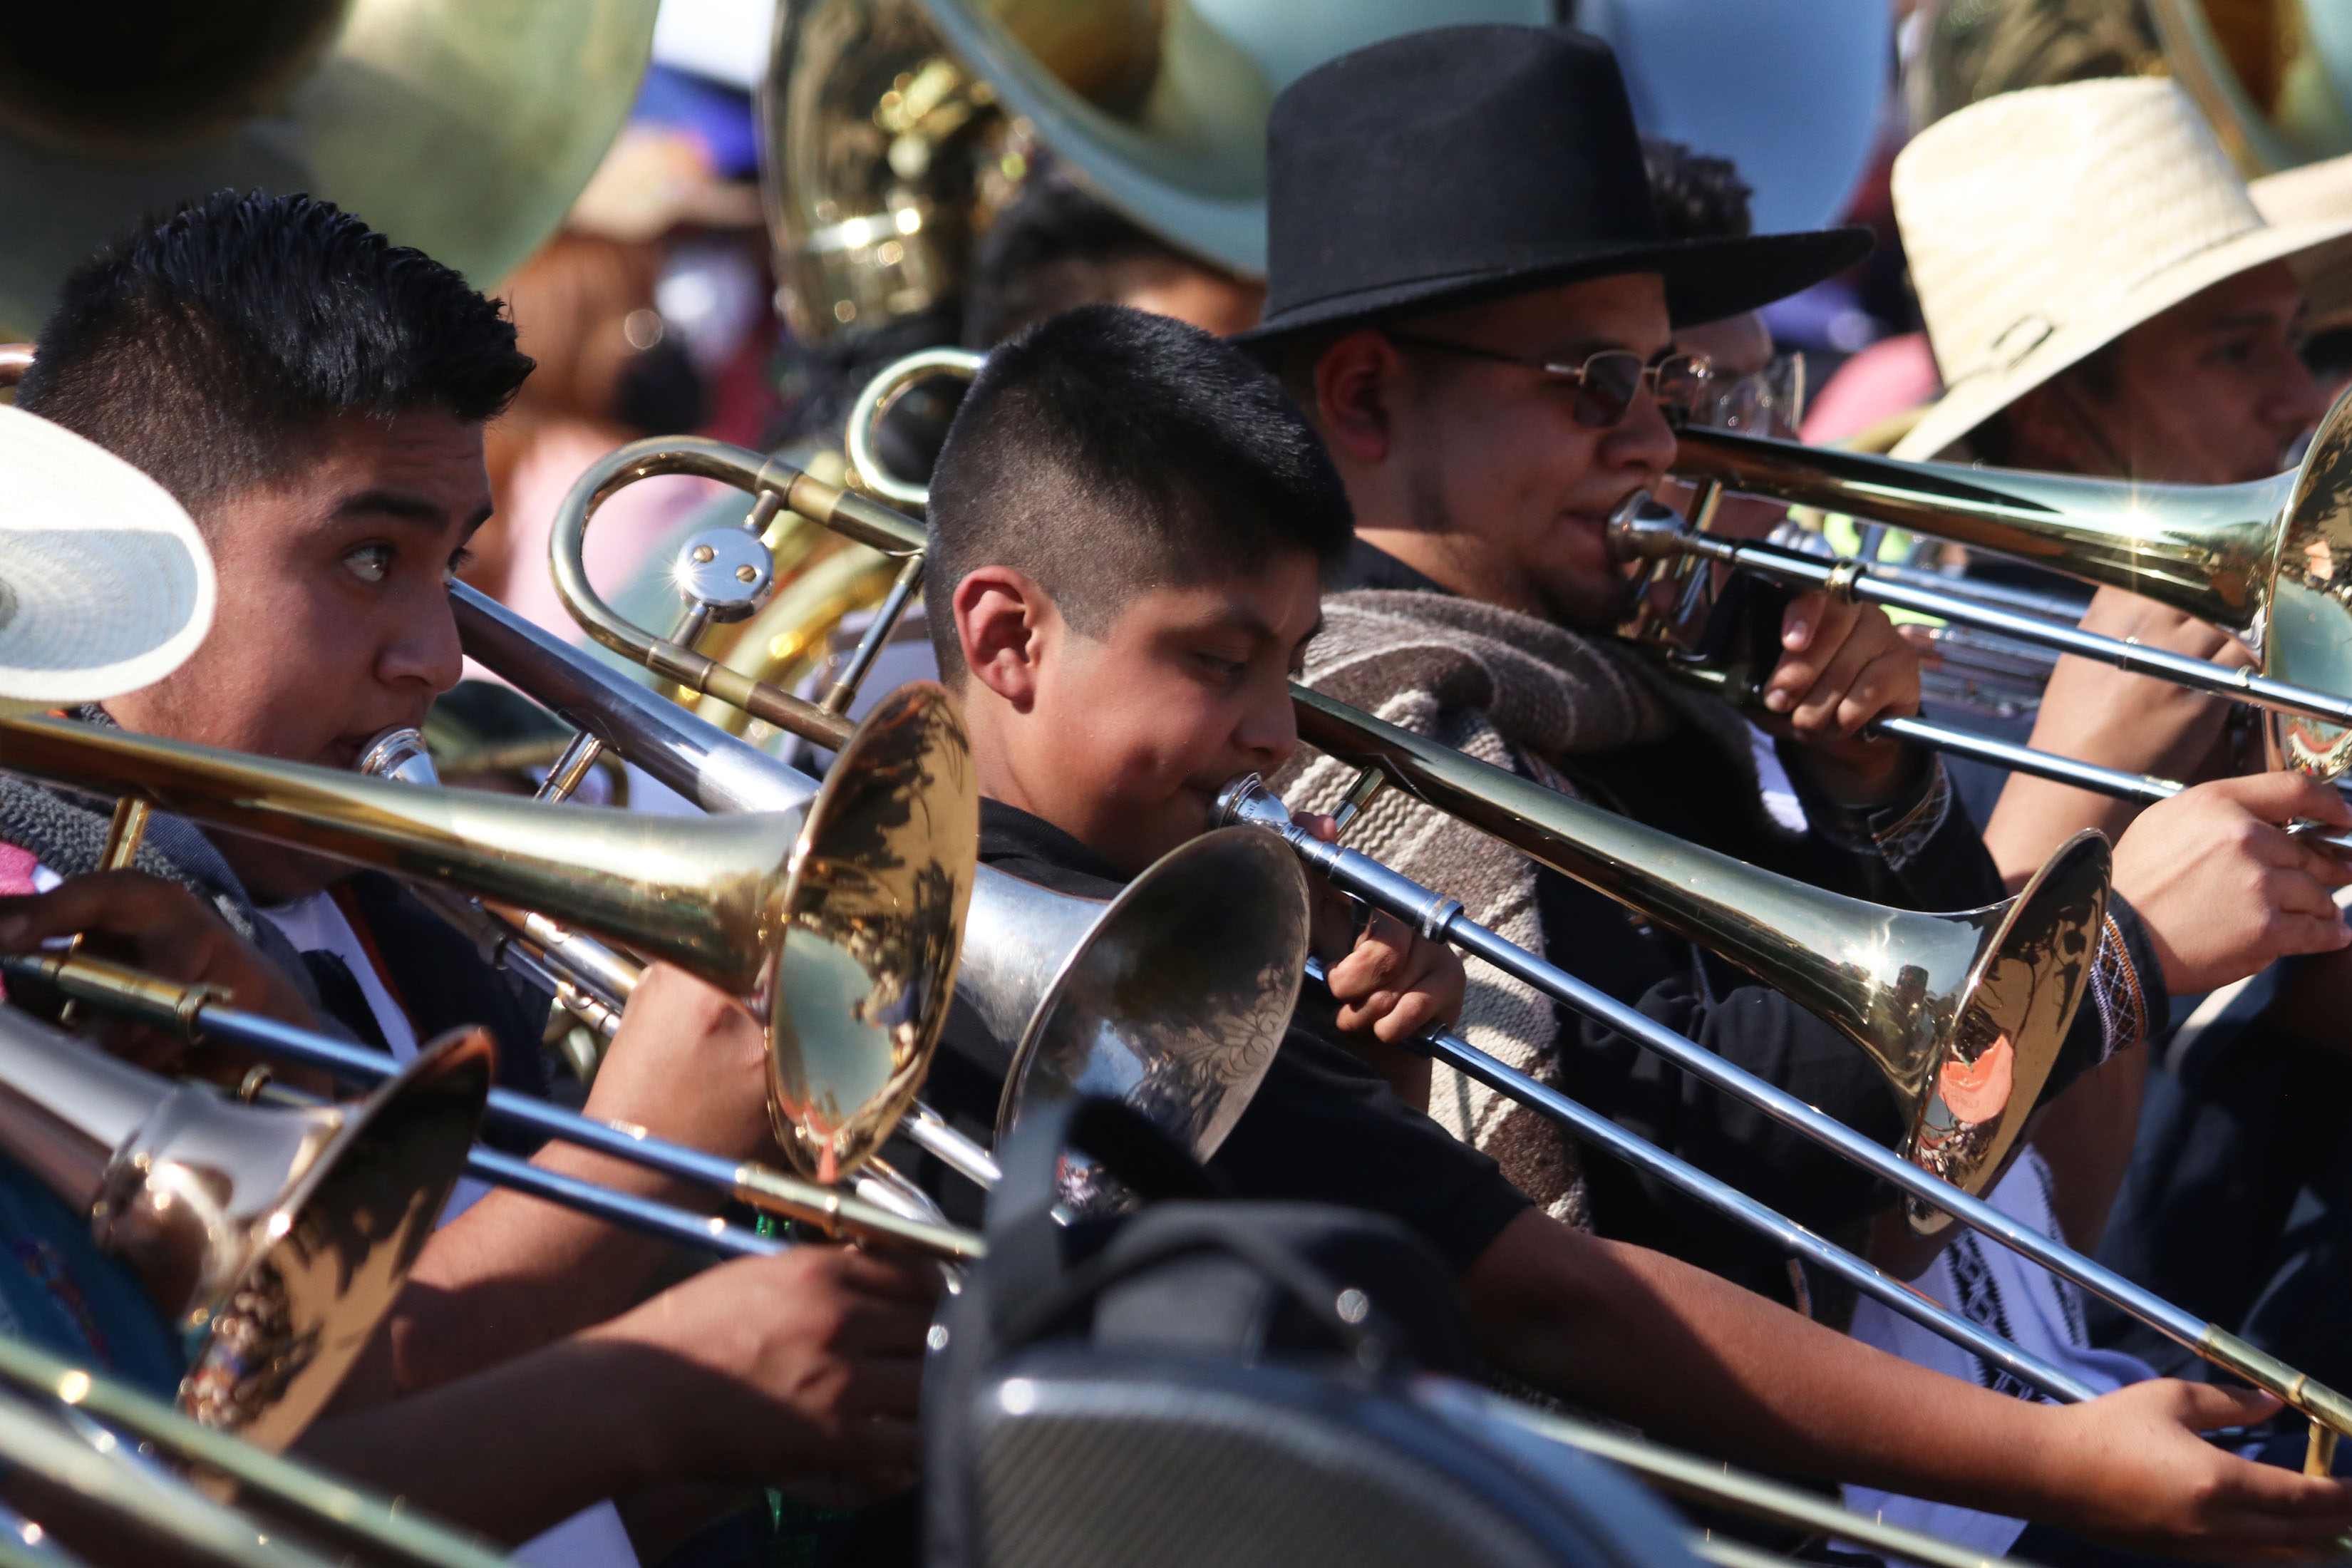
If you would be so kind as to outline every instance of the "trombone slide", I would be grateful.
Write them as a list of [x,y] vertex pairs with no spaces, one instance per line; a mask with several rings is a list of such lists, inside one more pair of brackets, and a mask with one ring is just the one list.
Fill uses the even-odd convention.
[[[2060,1369],[1942,1306],[1748,1195],[1631,1132],[1588,1107],[1447,1032],[1433,1029],[1412,1039],[1410,1047],[1562,1124],[1584,1144],[1598,1148],[1665,1182],[1717,1212],[1780,1245],[1788,1253],[1817,1263],[1874,1299],[1981,1359],[2063,1403],[2078,1403],[2096,1396],[2090,1388]],[[1318,984],[1324,976],[1320,961],[1308,960],[1308,976]]]
[[[736,1162],[652,1136],[639,1129],[598,1121],[509,1090],[493,1088],[488,1094],[488,1112],[502,1121],[738,1197],[748,1204],[812,1226],[829,1237],[895,1240],[942,1258],[966,1260],[984,1255],[984,1244],[977,1235],[899,1215],[877,1205],[755,1163]],[[101,961],[40,954],[0,958],[0,972],[36,980],[61,993],[193,1039],[219,1039],[254,1051],[369,1083],[393,1077],[400,1068],[389,1056],[221,1004],[201,988],[184,987]]]
[[1322,843],[1292,822],[1282,804],[1253,778],[1230,785],[1220,802],[1221,819],[1251,823],[1279,834],[1308,866],[1340,889],[1406,920],[1431,939],[1452,942],[1545,994],[1630,1037],[1710,1086],[1748,1101],[1783,1124],[1867,1169],[1925,1206],[1941,1211],[2071,1282],[2105,1299],[2212,1363],[2279,1397],[2296,1410],[2339,1433],[2352,1433],[2352,1401],[2210,1322],[2204,1321],[1922,1169],[1796,1098],[1465,917],[1459,903],[1346,847]]

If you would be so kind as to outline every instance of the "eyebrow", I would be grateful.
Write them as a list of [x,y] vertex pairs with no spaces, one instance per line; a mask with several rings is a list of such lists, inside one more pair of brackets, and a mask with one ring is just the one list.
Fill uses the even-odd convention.
[[[363,518],[384,518],[437,531],[445,523],[445,514],[440,507],[415,493],[376,488],[354,493],[338,503],[330,517],[339,522]],[[493,516],[493,507],[486,504],[463,527],[462,537],[468,540]]]
[[[2209,323],[2207,331],[2213,332],[2229,332],[2270,326],[2277,321],[2277,312],[2263,309],[2250,309],[2221,317]],[[2305,305],[2290,313],[2287,323],[2291,326],[2305,316],[2308,310]]]

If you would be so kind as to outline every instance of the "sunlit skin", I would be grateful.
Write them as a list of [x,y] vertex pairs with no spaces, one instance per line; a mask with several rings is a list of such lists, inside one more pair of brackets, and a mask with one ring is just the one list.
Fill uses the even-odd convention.
[[1121,290],[1118,302],[1148,312],[1185,321],[1219,336],[1230,336],[1258,325],[1266,295],[1264,284],[1177,262],[1166,262],[1138,270],[1133,280]]
[[2291,446],[2326,413],[2328,398],[2296,353],[2305,295],[2287,264],[2276,261],[2219,283],[2126,332],[2116,346],[2115,390],[2104,398],[2066,375],[2023,395],[2008,412],[2013,458],[2019,467],[2167,482],[2217,484],[2264,479],[2283,469]]
[[[198,519],[217,566],[219,595],[215,628],[193,658],[161,683],[106,703],[112,717],[133,731],[275,758],[346,770],[369,739],[388,727],[419,724],[434,699],[458,680],[463,662],[446,587],[468,539],[491,512],[481,427],[435,407],[383,416],[339,416],[304,447],[304,461],[279,482],[236,493]],[[276,902],[314,891],[332,872],[302,856],[226,836],[222,846],[257,898]]]
[[[1325,345],[1311,369],[1314,417],[1348,486],[1361,537],[1454,592],[1580,629],[1604,634],[1624,617],[1631,589],[1604,542],[1608,514],[1634,490],[1656,489],[1676,452],[1675,434],[1649,392],[1640,393],[1617,425],[1597,430],[1576,421],[1577,388],[1532,368],[1403,346],[1379,330],[1363,330]],[[1838,603],[1817,592],[1795,597],[1782,621],[1783,657],[1765,686],[1765,708],[1809,743],[1803,764],[1832,796],[1859,805],[1890,798],[1916,780],[1918,763],[1895,743],[1852,738],[1872,717],[1916,711],[1917,662],[1877,609]],[[1551,363],[1576,363],[1595,352],[1622,348],[1653,360],[1674,345],[1661,279],[1647,274],[1578,282],[1413,321],[1412,335]]]

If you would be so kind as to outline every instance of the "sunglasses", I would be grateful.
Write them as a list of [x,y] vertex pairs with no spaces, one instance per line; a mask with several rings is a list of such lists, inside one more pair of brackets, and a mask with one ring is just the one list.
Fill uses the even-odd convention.
[[1552,380],[1577,387],[1578,395],[1570,414],[1578,425],[1593,429],[1609,429],[1622,423],[1644,384],[1650,387],[1662,409],[1672,417],[1685,417],[1703,395],[1712,372],[1706,355],[1669,353],[1653,363],[1628,350],[1600,351],[1578,364],[1567,364],[1524,358],[1471,345],[1391,331],[1385,334],[1394,342],[1536,370]]

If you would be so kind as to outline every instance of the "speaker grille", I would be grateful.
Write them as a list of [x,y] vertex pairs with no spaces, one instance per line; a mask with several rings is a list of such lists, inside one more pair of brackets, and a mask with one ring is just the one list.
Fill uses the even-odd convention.
[[974,1431],[982,1542],[989,1568],[1537,1568],[1560,1561],[1512,1519],[1431,1466],[1399,1452],[1339,1411],[1174,1384],[1013,1378],[983,1393]]

